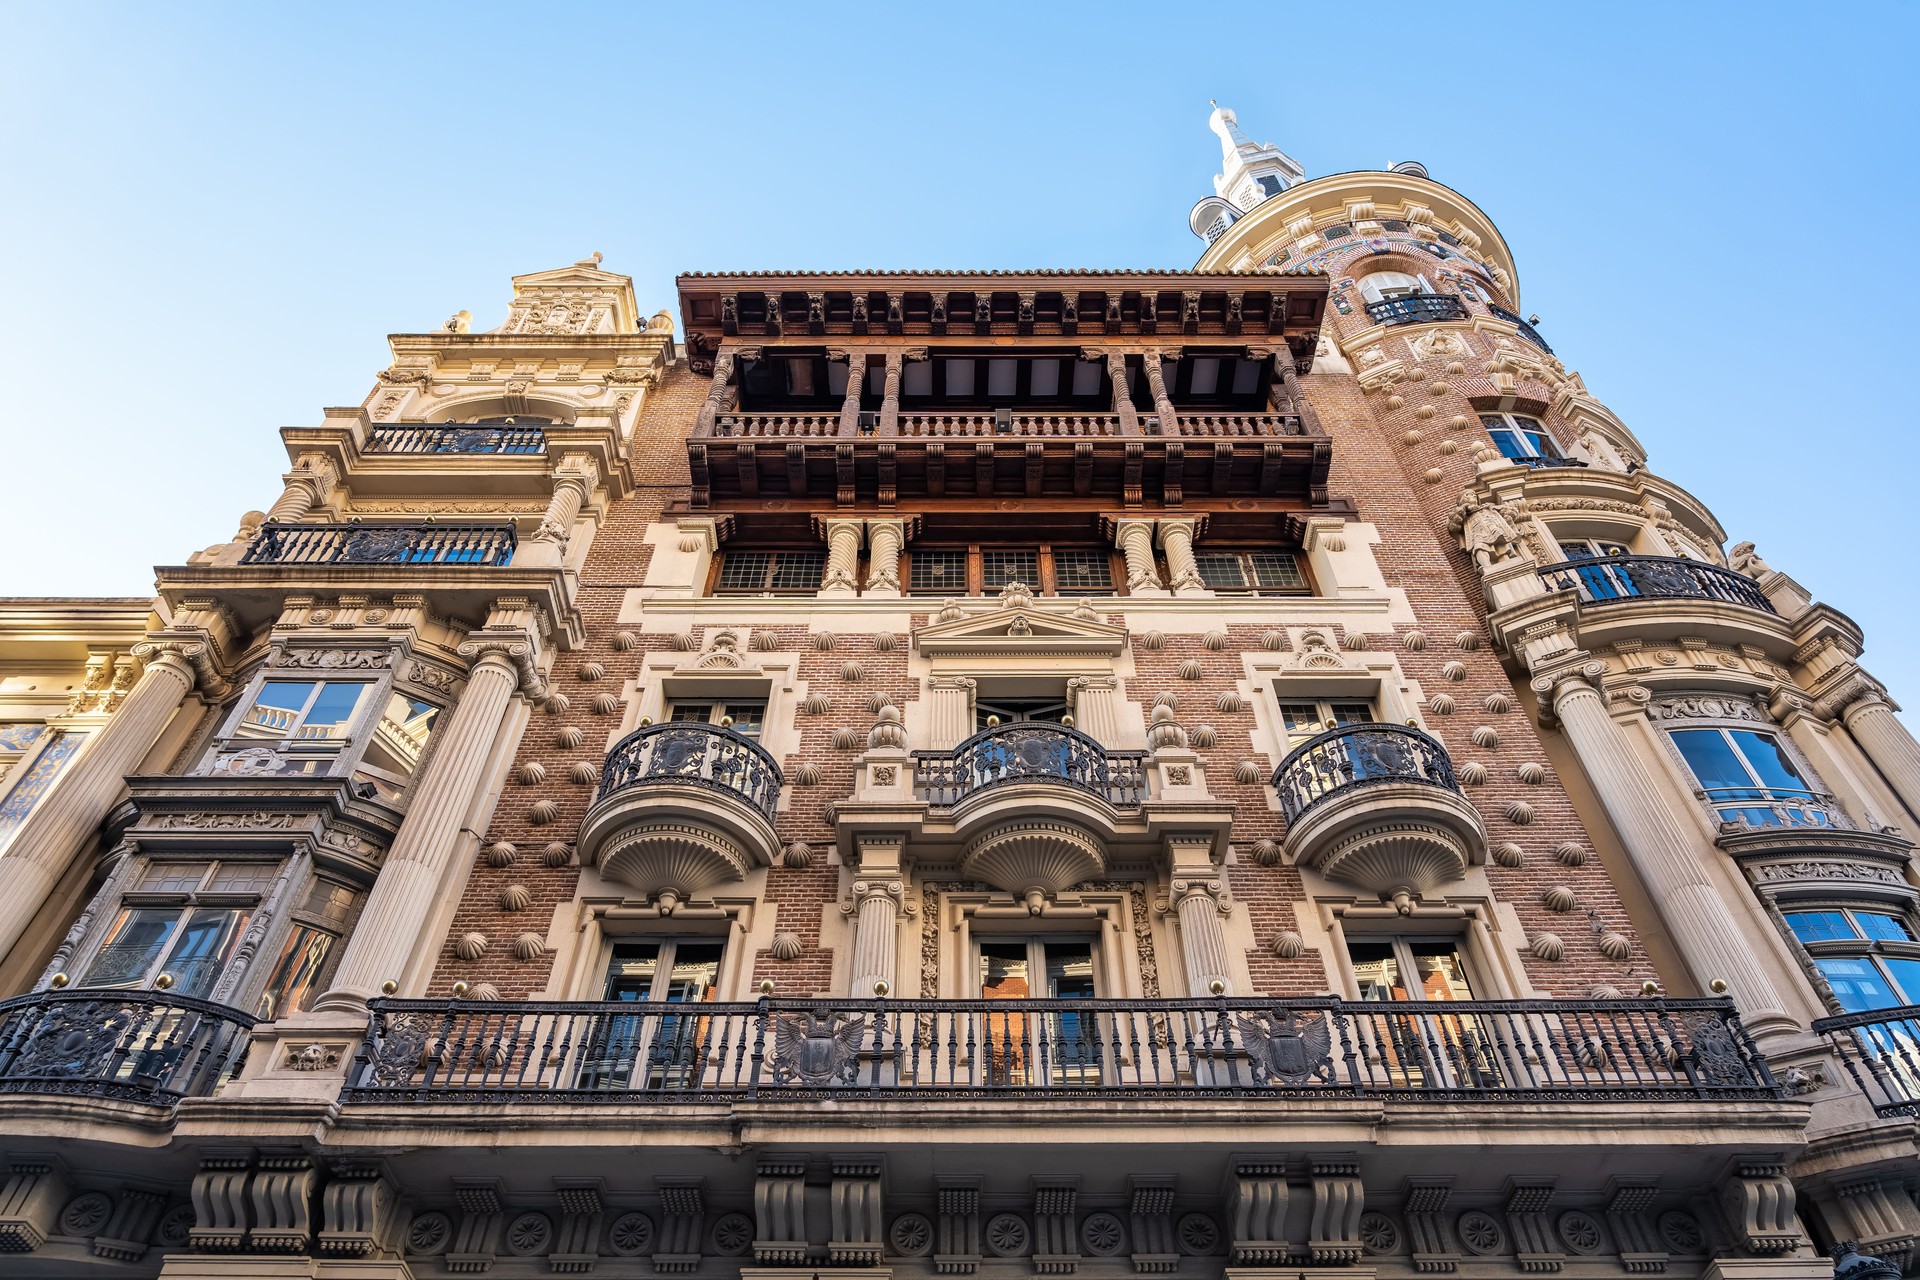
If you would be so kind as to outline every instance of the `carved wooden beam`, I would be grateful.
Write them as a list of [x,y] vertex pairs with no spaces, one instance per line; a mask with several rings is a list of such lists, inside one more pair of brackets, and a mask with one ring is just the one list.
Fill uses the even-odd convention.
[[786,456],[789,492],[795,496],[805,496],[808,491],[808,480],[804,443],[792,442],[786,446]]
[[891,441],[882,441],[877,448],[878,470],[878,485],[877,500],[882,507],[893,507],[897,501],[897,469],[896,444]]
[[1259,484],[1259,493],[1263,496],[1272,496],[1278,492],[1280,487],[1285,456],[1285,446],[1278,442],[1268,442],[1263,447],[1263,453]]
[[1184,478],[1184,444],[1178,440],[1168,442],[1165,451],[1163,478],[1163,501],[1166,506],[1175,507],[1182,505],[1184,498],[1183,486]]
[[1093,484],[1095,459],[1093,443],[1089,441],[1076,442],[1073,475],[1073,490],[1076,497],[1084,498],[1090,496]]
[[926,445],[925,460],[928,494],[933,497],[945,496],[947,486],[945,444],[937,441]]
[[856,500],[856,480],[855,445],[849,441],[836,444],[836,472],[837,484],[836,501],[839,506],[852,506]]
[[1231,472],[1234,456],[1234,447],[1230,441],[1217,441],[1214,446],[1214,455],[1210,486],[1211,495],[1217,497],[1226,496],[1231,484]]
[[1045,445],[1039,441],[1029,441],[1026,446],[1025,491],[1027,498],[1037,498],[1041,496],[1044,474]]
[[1137,506],[1143,502],[1142,480],[1144,465],[1144,444],[1139,441],[1126,442],[1123,475],[1123,502],[1129,506]]
[[974,482],[976,495],[980,497],[991,497],[994,491],[995,468],[994,447],[992,443],[983,441],[975,445],[975,471]]
[[741,441],[735,445],[735,458],[737,475],[742,494],[746,496],[758,496],[760,491],[757,455],[757,445],[750,441]]
[[704,442],[690,441],[688,445],[689,465],[691,480],[691,505],[697,508],[704,508],[710,506],[711,492],[707,447]]

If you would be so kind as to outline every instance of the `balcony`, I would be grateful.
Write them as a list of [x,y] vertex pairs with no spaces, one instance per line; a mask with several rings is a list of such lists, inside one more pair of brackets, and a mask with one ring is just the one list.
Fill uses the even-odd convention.
[[664,905],[689,901],[722,883],[738,880],[757,867],[770,866],[778,845],[773,823],[783,777],[777,762],[763,747],[731,729],[693,722],[673,722],[640,728],[616,745],[606,759],[597,796],[582,825],[579,842],[580,860]]
[[209,1096],[242,1065],[255,1019],[238,1010],[203,1000],[152,991],[69,989],[26,994],[0,1003],[0,1093],[94,1097],[170,1106],[181,1098]]
[[1906,1006],[1848,1014],[1817,1020],[1810,1025],[1813,1032],[1824,1035],[1857,1086],[1881,1116],[1920,1116],[1920,1006]]
[[1600,605],[1645,598],[1676,598],[1710,600],[1775,614],[1773,606],[1755,582],[1744,575],[1709,564],[1674,557],[1622,556],[1577,561],[1540,568],[1539,573],[1551,590],[1576,589],[1583,603]]
[[1779,1098],[1779,1090],[1727,999],[1663,1000],[1355,1003],[1321,996],[1288,999],[780,1000],[699,1006],[620,1003],[374,1001],[370,1032],[342,1092],[347,1103],[554,1104],[811,1102],[853,1097],[1074,1099],[1212,1097],[1297,1101],[1372,1097],[1419,1102],[1650,1102]]
[[283,524],[269,523],[262,527],[241,558],[242,565],[481,565],[500,568],[510,564],[518,544],[512,525],[463,525],[447,524],[391,525]]
[[1484,858],[1485,834],[1478,814],[1461,794],[1448,754],[1439,742],[1417,729],[1389,724],[1362,724],[1333,729],[1300,744],[1281,763],[1271,779],[1288,823],[1287,848],[1295,861],[1326,876],[1400,902],[1455,880]]
[[1408,294],[1366,303],[1368,316],[1377,324],[1387,325],[1425,324],[1468,319],[1468,314],[1459,297],[1453,294]]
[[467,455],[502,454],[542,454],[545,450],[545,432],[541,426],[455,424],[442,426],[409,425],[377,426],[368,434],[365,452],[369,454],[444,454]]
[[1534,470],[1561,468],[1584,468],[1588,466],[1587,462],[1575,458],[1556,456],[1532,455],[1534,456],[1510,457],[1506,460],[1514,465],[1527,467]]
[[1545,353],[1551,355],[1553,351],[1532,325],[1512,311],[1493,303],[1487,303],[1487,309],[1494,316],[1514,325],[1519,330],[1519,335]]
[[952,809],[977,794],[1012,784],[1031,783],[1069,788],[1098,797],[1116,809],[1137,808],[1146,797],[1144,751],[1111,751],[1089,736],[1066,726],[1037,722],[1022,722],[989,728],[973,735],[950,752],[914,752],[916,777],[931,809]]

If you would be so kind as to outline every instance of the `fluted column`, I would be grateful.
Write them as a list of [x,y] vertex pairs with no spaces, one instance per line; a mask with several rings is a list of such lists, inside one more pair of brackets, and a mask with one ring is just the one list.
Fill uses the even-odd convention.
[[1155,349],[1150,349],[1143,353],[1144,368],[1159,420],[1162,435],[1174,436],[1179,434],[1176,411],[1165,383],[1162,353]]
[[1165,552],[1172,591],[1176,596],[1206,595],[1207,590],[1197,567],[1193,549],[1195,522],[1190,519],[1164,519],[1158,522],[1159,543]]
[[874,519],[867,522],[870,565],[865,594],[872,597],[899,597],[902,593],[900,578],[900,561],[905,539],[905,525],[902,519]]
[[423,778],[413,791],[408,810],[327,992],[316,1003],[316,1009],[357,1009],[389,980],[402,982],[417,950],[437,946],[439,939],[420,936],[439,901],[446,871],[460,841],[469,808],[483,782],[492,750],[520,679],[520,666],[531,661],[526,642],[482,637],[460,646],[464,656],[478,655],[446,731]]
[[1095,677],[1080,676],[1071,678],[1067,684],[1076,727],[1105,745],[1112,746],[1122,740],[1117,679],[1111,676]]
[[1176,838],[1170,841],[1173,866],[1169,898],[1176,919],[1189,996],[1232,994],[1232,975],[1223,917],[1231,911],[1231,898],[1218,869],[1211,864],[1211,839],[1186,841]]
[[155,743],[197,680],[193,657],[204,657],[204,647],[188,642],[138,645],[133,652],[147,663],[144,672],[111,717],[83,748],[14,834],[0,860],[0,957],[9,952],[44,907],[46,896],[91,839],[125,788],[125,780]]
[[977,683],[972,677],[931,677],[927,683],[930,708],[930,722],[928,728],[931,749],[942,750],[953,748],[973,732],[974,712],[974,697]]
[[1105,359],[1112,387],[1112,411],[1118,416],[1122,435],[1136,435],[1139,431],[1137,415],[1132,403],[1128,384],[1125,353],[1118,351],[1104,351],[1098,358]]
[[332,465],[320,454],[308,454],[301,457],[295,469],[284,477],[286,489],[266,514],[269,521],[294,522],[305,518],[314,507],[325,502],[335,482]]
[[848,597],[857,594],[857,577],[863,522],[856,519],[827,519],[816,522],[827,543],[828,555],[819,595],[825,597]]
[[1124,555],[1130,594],[1141,596],[1163,596],[1169,593],[1160,585],[1153,553],[1153,534],[1154,522],[1150,520],[1121,520],[1114,523],[1115,542]]
[[1912,814],[1920,815],[1920,745],[1897,717],[1893,707],[1877,688],[1868,688],[1845,706],[1842,715],[1843,723],[1863,751]]
[[1550,704],[1650,897],[1663,914],[1669,936],[1680,953],[1696,988],[1705,992],[1714,979],[1725,979],[1744,1019],[1756,1033],[1795,1029],[1767,970],[1729,914],[1720,891],[1710,880],[1701,859],[1712,854],[1659,798],[1663,788],[1609,714],[1598,685],[1606,666],[1594,662],[1534,678],[1531,685],[1545,706]]
[[854,882],[855,935],[850,996],[863,999],[886,994],[899,995],[894,989],[897,978],[897,934],[904,889],[902,880],[861,880]]

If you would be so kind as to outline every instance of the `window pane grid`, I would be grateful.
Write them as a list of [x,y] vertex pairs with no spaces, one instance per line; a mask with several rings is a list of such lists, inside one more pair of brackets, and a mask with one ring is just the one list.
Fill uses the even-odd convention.
[[1078,593],[1104,594],[1112,590],[1109,556],[1105,552],[1085,550],[1054,551],[1053,558],[1056,591],[1061,594]]
[[988,593],[996,592],[1010,583],[1019,582],[1035,590],[1039,588],[1039,556],[1036,550],[1020,551],[982,551],[983,587]]
[[1294,555],[1282,552],[1255,552],[1250,555],[1255,584],[1262,588],[1285,590],[1304,590],[1307,585]]
[[809,591],[818,589],[824,572],[825,555],[818,552],[732,552],[724,556],[716,586],[721,591]]
[[1195,556],[1196,566],[1204,585],[1209,589],[1222,590],[1244,589],[1249,586],[1240,556],[1230,553],[1200,553]]
[[966,552],[954,550],[915,550],[912,554],[908,588],[915,592],[954,594],[965,594],[967,589]]

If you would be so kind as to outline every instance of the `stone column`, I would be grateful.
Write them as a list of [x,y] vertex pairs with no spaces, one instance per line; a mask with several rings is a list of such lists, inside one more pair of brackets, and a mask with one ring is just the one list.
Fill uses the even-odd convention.
[[848,379],[840,415],[839,436],[852,437],[858,435],[858,417],[860,410],[862,391],[866,380],[867,354],[862,349],[844,352],[831,352],[830,359],[846,359],[848,367]]
[[1149,349],[1143,353],[1144,368],[1160,423],[1160,435],[1175,436],[1179,434],[1176,410],[1166,387],[1161,352],[1156,349]]
[[977,683],[972,677],[931,677],[927,684],[930,707],[929,747],[936,750],[949,750],[973,733],[974,713],[974,697]]
[[1862,689],[1841,711],[1843,723],[1863,751],[1911,813],[1920,816],[1920,744],[1897,718],[1893,707],[1876,686]]
[[850,597],[857,594],[857,577],[863,522],[857,519],[826,519],[816,521],[816,527],[827,542],[827,562],[819,594],[823,597]]
[[1164,596],[1170,593],[1160,585],[1153,554],[1154,521],[1124,519],[1115,522],[1114,531],[1115,540],[1125,559],[1129,593],[1138,596]]
[[140,644],[133,652],[147,663],[144,672],[109,720],[84,746],[14,834],[0,860],[0,958],[10,951],[41,911],[47,896],[81,850],[85,848],[125,789],[125,780],[153,746],[198,678],[194,658],[204,658],[206,647],[189,641]]
[[[1211,863],[1211,837],[1171,837],[1167,840],[1172,866],[1169,903],[1176,918],[1189,996],[1232,994],[1232,980],[1227,941],[1222,921],[1231,909],[1231,900],[1218,868]],[[1216,981],[1222,988],[1217,994],[1213,989]]]
[[1095,677],[1080,676],[1069,679],[1067,687],[1077,728],[1105,745],[1112,746],[1122,741],[1122,731],[1119,714],[1118,681],[1113,676]]
[[532,647],[524,639],[480,633],[459,647],[463,656],[476,657],[468,681],[424,778],[416,785],[406,814],[328,990],[316,1003],[316,1011],[358,1009],[389,980],[404,983],[416,951],[437,947],[440,939],[420,937],[421,926],[436,906],[449,863],[459,845],[468,811],[481,784],[497,737],[524,670],[531,672]]
[[1718,888],[1709,880],[1701,859],[1711,853],[1668,807],[1657,800],[1662,788],[1609,714],[1599,687],[1605,664],[1592,662],[1535,677],[1531,683],[1543,706],[1551,706],[1651,899],[1662,910],[1668,931],[1698,990],[1706,991],[1713,979],[1724,979],[1750,1029],[1757,1035],[1796,1031],[1766,967],[1730,917]]
[[1165,552],[1173,594],[1183,596],[1204,595],[1208,593],[1197,567],[1193,549],[1196,522],[1191,519],[1163,519],[1158,522],[1159,543]]
[[905,889],[902,868],[903,841],[899,836],[860,837],[858,841],[859,875],[852,887],[852,902],[846,909],[855,916],[850,995],[859,1000],[886,994],[897,996],[897,942],[900,913],[904,906]]
[[1119,417],[1121,435],[1138,435],[1140,430],[1135,410],[1130,397],[1126,366],[1126,356],[1124,352],[1109,350],[1098,354],[1095,358],[1105,358],[1112,387],[1112,411]]
[[709,392],[697,415],[694,432],[696,436],[711,435],[718,415],[723,409],[740,351],[723,348],[716,353]]
[[558,542],[563,548],[568,541],[580,512],[589,497],[592,485],[592,472],[584,459],[569,458],[553,475],[554,490],[534,540]]
[[315,506],[323,504],[330,495],[335,479],[333,468],[324,456],[319,454],[306,454],[301,457],[295,469],[284,477],[285,490],[267,513],[267,521],[295,522],[304,519]]
[[898,597],[903,594],[900,579],[900,559],[905,539],[905,522],[900,519],[872,519],[867,522],[869,549],[869,574],[865,594],[872,597]]

